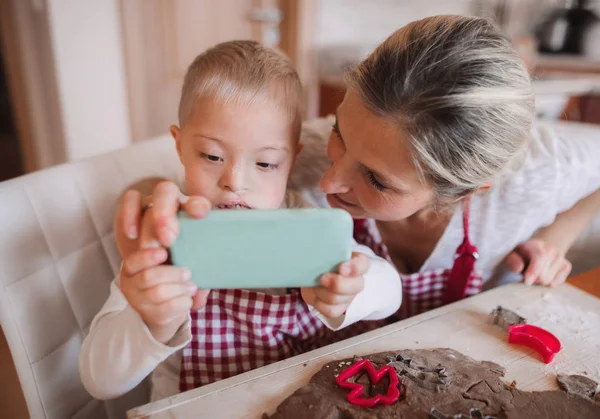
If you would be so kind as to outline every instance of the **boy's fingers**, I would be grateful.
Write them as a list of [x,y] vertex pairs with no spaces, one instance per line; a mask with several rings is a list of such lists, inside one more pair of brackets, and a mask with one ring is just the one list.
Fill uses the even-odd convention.
[[118,222],[122,227],[124,234],[131,240],[138,239],[141,214],[141,204],[142,198],[140,192],[135,190],[127,190],[123,196],[123,198],[117,214]]
[[192,298],[188,295],[174,298],[157,305],[153,306],[147,310],[147,315],[152,323],[160,326],[168,324],[175,319],[181,316],[192,308]]
[[163,246],[170,246],[175,240],[179,232],[179,229],[176,215],[180,207],[180,201],[184,196],[176,184],[168,181],[158,183],[153,191],[152,212],[154,228],[157,234],[158,239]]
[[123,267],[124,271],[127,276],[131,276],[143,270],[162,264],[167,260],[168,256],[166,249],[162,248],[157,248],[153,249],[142,249],[135,252],[123,262]]
[[170,283],[160,284],[142,291],[142,292],[139,298],[147,304],[159,305],[174,298],[185,297],[190,298],[197,292],[197,287],[192,283],[190,282],[186,284],[182,283]]
[[207,216],[211,209],[212,205],[209,200],[204,197],[198,196],[194,196],[192,197],[186,197],[181,200],[181,205],[188,215],[193,218],[203,218]]
[[167,265],[161,265],[144,271],[132,277],[135,287],[139,290],[145,290],[156,286],[160,284],[180,284],[189,282],[191,278],[191,273],[188,268],[183,268]]
[[193,295],[192,309],[197,310],[201,309],[205,306],[207,302],[208,296],[210,294],[210,290],[200,289]]
[[347,277],[331,273],[329,273],[322,276],[321,280],[321,284],[331,292],[333,293],[345,295],[355,295],[364,289],[364,280],[362,276],[352,277]]
[[140,248],[145,249],[159,248],[161,245],[153,222],[154,218],[153,214],[155,209],[152,207],[145,212],[141,225],[140,238],[139,244]]
[[329,305],[349,304],[354,298],[355,294],[350,295],[346,295],[333,293],[326,288],[320,287],[315,288],[315,295],[317,299]]
[[301,288],[301,295],[304,301],[308,304],[312,306],[314,306],[316,299],[315,288],[309,287],[305,287],[307,288]]
[[354,252],[350,260],[341,264],[339,271],[340,275],[347,276],[360,276],[365,274],[368,270],[370,262],[367,256],[361,253]]
[[323,302],[319,300],[316,300],[315,304],[310,304],[317,310],[322,314],[327,317],[332,318],[336,318],[344,314],[347,308],[347,304],[337,305],[330,305]]

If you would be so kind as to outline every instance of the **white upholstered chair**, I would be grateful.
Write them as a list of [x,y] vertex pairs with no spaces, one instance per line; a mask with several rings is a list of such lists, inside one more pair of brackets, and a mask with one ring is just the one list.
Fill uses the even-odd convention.
[[105,402],[94,400],[83,387],[79,378],[77,363],[78,351],[92,319],[108,297],[110,283],[121,264],[114,240],[112,222],[118,197],[127,185],[148,176],[179,177],[181,170],[172,139],[163,137],[134,145],[126,149],[86,160],[56,167],[0,183],[0,321],[13,357],[31,417],[55,419],[76,418],[112,419],[124,417],[126,409],[148,402],[149,388],[145,382],[129,394],[119,399]]

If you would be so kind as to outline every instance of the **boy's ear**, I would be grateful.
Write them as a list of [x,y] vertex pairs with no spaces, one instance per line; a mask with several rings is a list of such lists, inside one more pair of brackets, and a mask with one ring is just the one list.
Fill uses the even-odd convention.
[[180,128],[175,125],[171,125],[169,128],[171,135],[175,141],[176,143],[176,149],[179,156],[180,160],[182,160],[181,147],[181,132]]

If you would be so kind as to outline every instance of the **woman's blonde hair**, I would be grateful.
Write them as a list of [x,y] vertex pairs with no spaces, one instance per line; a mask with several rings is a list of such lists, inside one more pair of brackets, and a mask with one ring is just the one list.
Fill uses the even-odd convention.
[[298,75],[291,61],[282,53],[274,49],[268,48],[255,41],[245,40],[235,40],[218,44],[196,57],[187,70],[182,89],[178,113],[180,126],[183,126],[192,112],[195,104],[201,98],[210,97],[226,103],[235,103],[252,104],[258,102],[267,102],[276,108],[283,108],[299,132],[303,110],[303,89]]
[[410,141],[415,162],[425,180],[432,185],[441,200],[461,197],[492,181],[510,165],[526,148],[529,131],[534,117],[534,100],[528,71],[508,40],[494,25],[485,19],[461,16],[435,16],[411,23],[394,33],[360,64],[348,73],[346,79],[349,89],[357,94],[366,107],[376,114],[393,122]]

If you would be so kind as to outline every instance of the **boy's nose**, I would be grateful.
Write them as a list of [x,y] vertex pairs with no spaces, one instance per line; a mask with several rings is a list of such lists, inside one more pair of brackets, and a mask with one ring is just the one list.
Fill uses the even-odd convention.
[[221,188],[237,193],[245,191],[247,188],[242,166],[238,164],[232,164],[228,167],[226,167],[222,177],[221,175],[220,184]]

